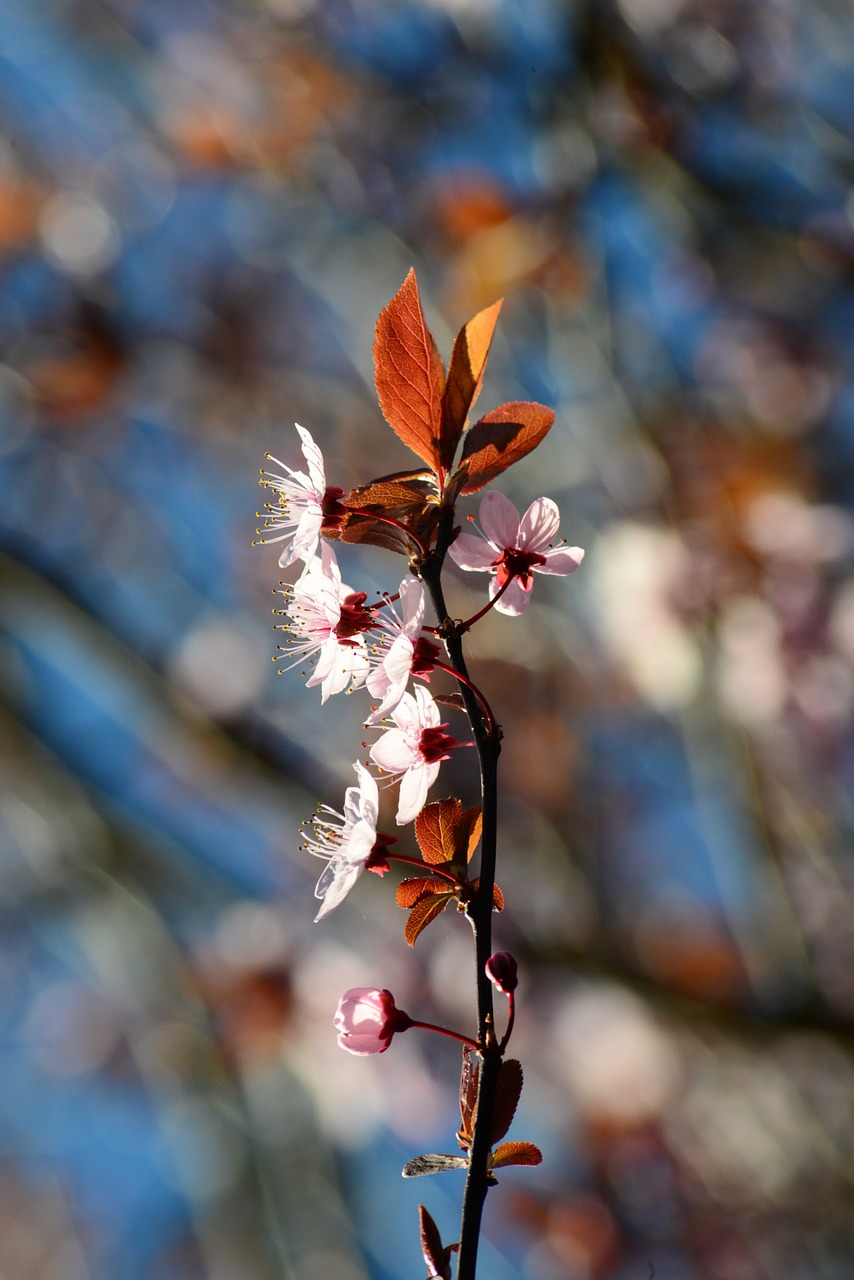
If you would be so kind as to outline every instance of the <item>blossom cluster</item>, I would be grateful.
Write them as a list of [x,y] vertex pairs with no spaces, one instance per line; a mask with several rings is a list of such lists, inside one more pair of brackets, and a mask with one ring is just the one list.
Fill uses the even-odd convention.
[[[401,581],[397,594],[368,605],[365,591],[355,591],[343,582],[335,550],[321,535],[340,526],[343,490],[326,486],[324,456],[308,431],[297,424],[307,471],[293,470],[278,462],[287,477],[262,472],[262,482],[279,496],[265,527],[276,535],[262,540],[282,543],[278,564],[285,568],[301,561],[301,571],[295,583],[279,587],[285,603],[278,611],[285,640],[280,646],[283,670],[309,665],[308,687],[320,687],[322,702],[337,694],[363,688],[378,701],[366,718],[364,726],[382,730],[368,753],[377,773],[400,782],[397,825],[410,824],[422,809],[443,763],[457,747],[474,745],[451,735],[435,700],[423,683],[443,664],[435,629],[425,624],[426,601],[423,583],[411,576]],[[584,553],[580,548],[553,544],[559,525],[559,511],[552,499],[540,498],[521,516],[508,498],[493,490],[482,498],[478,532],[458,534],[448,553],[461,570],[490,573],[489,598],[496,610],[516,616],[528,607],[535,573],[566,575],[578,568]],[[304,830],[304,850],[327,861],[315,893],[323,902],[318,921],[341,903],[365,869],[381,873],[389,868],[383,852],[393,837],[377,832],[378,794],[376,778],[358,761],[353,764],[359,782],[346,790],[343,815],[327,809]]]
[[[420,1238],[431,1275],[450,1277],[450,1254],[459,1249],[458,1280],[473,1278],[482,1199],[501,1165],[538,1163],[542,1157],[532,1143],[500,1141],[510,1124],[522,1089],[522,1066],[504,1055],[515,1019],[516,962],[508,952],[491,952],[491,915],[504,908],[504,896],[495,881],[498,761],[502,732],[486,697],[468,675],[462,639],[491,609],[516,619],[528,609],[537,575],[566,576],[578,569],[585,552],[558,539],[560,515],[554,500],[541,496],[521,515],[507,497],[489,489],[465,532],[455,521],[459,499],[479,492],[540,443],[554,422],[553,411],[529,402],[504,404],[471,424],[468,415],[478,395],[500,303],[478,314],[458,333],[446,372],[423,315],[413,272],[377,321],[374,353],[379,404],[391,428],[421,461],[419,469],[380,477],[348,492],[327,482],[325,459],[309,431],[297,425],[304,470],[271,458],[278,470],[262,470],[261,482],[271,494],[258,540],[279,545],[279,564],[293,579],[281,585],[279,670],[300,668],[309,688],[319,688],[323,704],[339,693],[365,693],[365,731],[375,734],[365,760],[354,760],[355,783],[345,791],[342,812],[322,804],[302,828],[303,850],[325,861],[315,891],[320,922],[342,903],[367,870],[384,877],[395,862],[416,870],[396,886],[396,903],[409,912],[403,935],[409,944],[452,903],[471,923],[478,962],[478,1029],[475,1037],[409,1017],[386,988],[358,987],[344,993],[333,1020],[340,1047],[358,1056],[384,1053],[398,1033],[417,1027],[452,1037],[463,1045],[458,1155],[428,1154],[406,1164],[405,1177],[464,1167],[468,1170],[460,1243],[446,1246],[422,1205]],[[406,557],[407,571],[395,591],[370,600],[368,592],[344,582],[334,544],[368,544]],[[465,747],[477,751],[481,804],[465,808],[458,796],[427,801],[445,761]],[[441,577],[447,559],[466,573],[487,574],[486,603],[464,621],[447,614]],[[380,780],[397,787],[396,827],[413,826],[420,856],[397,851],[399,837],[380,830]],[[492,988],[508,1001],[504,1033],[497,1037]],[[444,709],[466,716],[467,730],[456,736]],[[454,682],[451,693],[431,693],[434,674]],[[472,876],[469,863],[480,844],[480,873]],[[482,1074],[490,1102],[480,1108]]]

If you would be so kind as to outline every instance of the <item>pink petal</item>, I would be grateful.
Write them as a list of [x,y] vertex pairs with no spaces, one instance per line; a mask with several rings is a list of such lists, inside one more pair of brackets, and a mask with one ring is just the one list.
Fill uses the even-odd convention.
[[396,821],[398,825],[404,825],[414,820],[424,806],[431,781],[430,773],[435,778],[439,768],[438,764],[429,766],[419,761],[408,769],[401,780]]
[[420,582],[413,578],[409,578],[401,583],[399,591],[403,615],[404,631],[408,636],[413,637],[421,630],[425,612],[425,593],[424,588]]
[[509,499],[499,491],[489,491],[482,500],[479,513],[481,528],[488,539],[498,551],[518,546],[520,524],[518,511]]
[[568,575],[575,571],[581,563],[585,554],[584,550],[578,547],[561,547],[544,549],[541,553],[546,559],[546,564],[534,566],[534,572],[550,575]]
[[326,867],[319,880],[314,894],[324,900],[314,919],[315,923],[324,918],[342,902],[355,885],[363,870],[363,864],[343,864],[332,860]]
[[411,736],[399,729],[390,729],[385,731],[378,741],[370,748],[370,757],[379,768],[390,774],[396,774],[406,771],[418,756],[417,746]]
[[551,498],[541,497],[532,503],[522,518],[519,531],[519,547],[528,551],[541,552],[557,536],[560,520],[560,514],[556,503]]
[[326,487],[324,461],[321,452],[309,432],[298,424],[294,424],[302,442],[302,451],[308,467],[311,485],[319,499],[322,500]]
[[415,700],[417,708],[419,737],[421,729],[429,727],[437,727],[441,722],[441,717],[438,706],[430,693],[422,684],[415,687]]
[[461,533],[451,545],[448,551],[449,556],[461,569],[469,571],[482,571],[489,570],[498,556],[496,549],[482,537]]
[[[518,577],[513,579],[507,589],[493,607],[498,611],[511,616],[517,616],[525,612],[530,601],[531,586],[525,587],[522,580]],[[490,598],[494,598],[498,590],[497,579],[493,578],[489,585]]]

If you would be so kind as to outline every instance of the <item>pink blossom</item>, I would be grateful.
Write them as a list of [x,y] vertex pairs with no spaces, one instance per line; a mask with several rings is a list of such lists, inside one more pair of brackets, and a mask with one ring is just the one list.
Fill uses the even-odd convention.
[[483,498],[480,509],[480,529],[478,535],[460,533],[449,549],[449,554],[462,570],[490,572],[493,576],[489,586],[490,599],[496,599],[495,608],[509,615],[520,615],[528,606],[534,573],[564,576],[576,571],[584,556],[583,549],[564,545],[550,546],[559,528],[559,509],[552,500],[544,497],[533,502],[521,519],[515,506],[499,491],[490,491]]
[[339,528],[345,512],[340,503],[344,490],[326,485],[322,453],[307,430],[295,423],[309,474],[291,469],[271,455],[265,455],[287,474],[278,475],[262,470],[260,483],[278,494],[278,502],[265,504],[264,533],[274,532],[276,536],[258,538],[260,543],[284,542],[278,564],[284,568],[301,558],[308,567],[314,556],[322,533]]
[[279,628],[287,633],[288,641],[283,647],[285,656],[295,659],[281,670],[288,670],[306,660],[314,664],[314,669],[306,683],[308,687],[321,686],[323,702],[336,693],[364,685],[370,666],[363,634],[375,626],[374,615],[363,608],[367,593],[355,593],[343,584],[334,551],[324,541],[320,557],[314,558],[296,584],[281,589],[286,601],[286,608],[277,612],[288,620]]
[[391,869],[383,851],[395,838],[377,832],[378,806],[378,790],[376,780],[359,761],[354,764],[359,783],[346,789],[343,815],[326,806],[321,806],[317,815],[310,820],[310,832],[302,831],[305,841],[302,847],[315,856],[326,858],[327,862],[315,888],[315,896],[323,901],[314,922],[321,920],[343,901],[366,868],[380,875]]
[[357,988],[346,992],[339,1002],[334,1018],[334,1026],[338,1033],[337,1040],[340,1047],[358,1056],[364,1056],[384,1052],[389,1046],[395,1033],[408,1029],[413,1024],[407,1014],[396,1008],[392,994],[387,989]]
[[395,727],[385,729],[382,736],[371,748],[370,757],[382,771],[401,778],[396,819],[399,826],[413,820],[424,806],[428,790],[437,777],[441,761],[447,759],[454,748],[465,744],[445,732],[447,724],[442,723],[438,706],[428,691],[419,684],[412,695],[405,692],[391,715]]
[[399,590],[402,617],[390,605],[380,621],[385,633],[376,650],[373,668],[366,682],[369,692],[382,701],[367,721],[368,726],[378,724],[399,704],[412,673],[427,681],[440,654],[439,646],[433,641],[423,625],[425,610],[425,594],[423,586],[417,579],[409,578],[401,582]]

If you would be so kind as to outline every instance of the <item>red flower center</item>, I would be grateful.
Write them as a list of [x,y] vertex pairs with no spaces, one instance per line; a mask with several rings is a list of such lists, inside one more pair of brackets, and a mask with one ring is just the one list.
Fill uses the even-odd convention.
[[373,628],[376,624],[374,615],[363,607],[367,596],[367,592],[355,592],[346,596],[340,607],[340,618],[334,629],[334,633],[339,642],[344,645],[355,646],[356,642],[354,637]]
[[428,764],[435,763],[449,758],[452,749],[462,744],[451,735],[444,732],[448,725],[427,728],[422,731],[419,743],[419,751],[424,762]]
[[339,530],[345,517],[348,513],[346,508],[341,504],[340,500],[345,494],[345,490],[334,486],[328,486],[325,490],[321,505],[322,517],[321,532],[328,533]]
[[514,548],[506,548],[493,563],[496,573],[498,585],[502,587],[512,578],[519,578],[522,586],[526,591],[531,589],[533,581],[533,568],[547,563],[547,558],[535,552],[528,552]]
[[413,653],[410,670],[413,675],[427,677],[435,668],[435,664],[441,653],[440,646],[425,637],[420,637],[413,646]]

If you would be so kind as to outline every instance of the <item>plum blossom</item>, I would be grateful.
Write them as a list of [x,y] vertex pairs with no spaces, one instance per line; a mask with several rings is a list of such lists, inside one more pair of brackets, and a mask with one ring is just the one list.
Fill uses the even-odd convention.
[[480,509],[480,529],[478,535],[460,533],[449,549],[449,555],[462,570],[490,572],[493,576],[489,586],[489,593],[499,611],[511,615],[519,615],[527,609],[533,584],[533,573],[566,576],[578,568],[584,556],[582,548],[550,545],[557,533],[560,519],[558,507],[550,498],[542,497],[532,503],[521,519],[515,506],[499,491],[490,491],[483,498]]
[[347,991],[340,1000],[333,1020],[339,1046],[352,1054],[363,1056],[384,1052],[389,1046],[395,1033],[406,1030],[413,1024],[408,1015],[396,1007],[393,996],[387,989],[355,988]]
[[346,788],[343,815],[324,804],[309,822],[310,831],[302,831],[305,841],[302,847],[314,856],[326,858],[328,862],[317,883],[314,895],[323,902],[314,920],[320,921],[342,902],[366,869],[381,875],[391,869],[383,851],[390,844],[396,842],[396,838],[377,832],[378,804],[378,790],[376,780],[360,762],[354,763],[359,785]]
[[306,683],[308,687],[321,686],[323,702],[338,692],[363,686],[371,668],[363,634],[376,626],[373,613],[363,608],[367,593],[353,591],[343,584],[335,553],[327,543],[323,543],[320,556],[313,559],[302,576],[294,585],[281,588],[287,607],[276,612],[288,620],[278,628],[288,634],[288,643],[283,648],[283,656],[295,658],[282,671],[287,670],[307,659],[315,666]]
[[270,454],[265,455],[283,469],[284,476],[262,470],[260,483],[278,494],[278,501],[265,504],[263,533],[275,532],[275,537],[259,537],[258,543],[284,542],[278,563],[283,568],[302,558],[307,568],[314,558],[322,532],[330,532],[339,528],[346,513],[340,502],[345,490],[326,485],[324,461],[320,450],[307,430],[295,423],[301,442],[308,473],[291,469]]
[[370,750],[371,759],[384,772],[401,778],[396,819],[398,825],[404,825],[414,819],[424,806],[429,789],[435,781],[442,761],[448,758],[455,747],[472,744],[461,742],[446,732],[447,724],[442,723],[438,706],[428,691],[419,684],[412,695],[404,692],[392,715],[394,726],[385,729],[382,736]]
[[398,705],[405,691],[411,674],[428,681],[440,654],[440,649],[423,626],[425,611],[425,594],[423,586],[418,580],[410,577],[400,583],[401,617],[389,603],[387,612],[380,621],[385,633],[376,649],[372,670],[366,682],[369,692],[382,701],[365,723],[376,725]]

